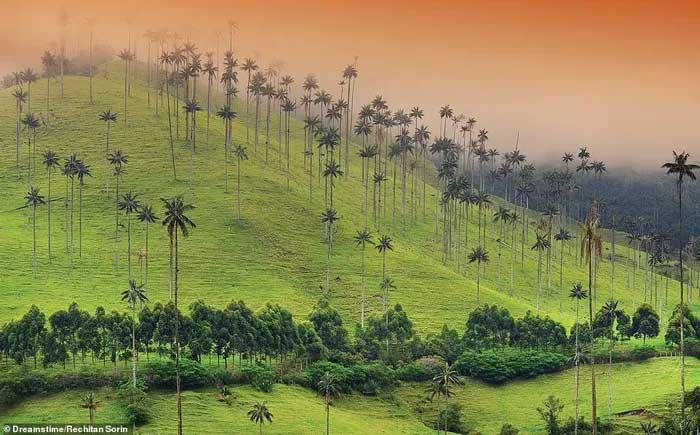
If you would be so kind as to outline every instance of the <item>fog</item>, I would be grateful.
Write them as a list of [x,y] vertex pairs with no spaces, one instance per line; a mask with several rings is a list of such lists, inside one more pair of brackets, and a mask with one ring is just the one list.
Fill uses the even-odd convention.
[[586,144],[596,159],[605,160],[611,166],[658,167],[658,163],[669,158],[673,149],[686,150],[700,158],[700,144],[696,130],[699,108],[700,32],[697,26],[700,10],[697,2],[674,1],[672,8],[659,1],[571,1],[564,4],[539,0],[526,2],[498,0],[472,2],[302,1],[148,1],[123,0],[113,3],[69,0],[64,2],[3,0],[0,22],[0,74],[31,66],[39,68],[39,57],[45,49],[56,49],[61,33],[59,13],[64,9],[69,23],[64,27],[68,55],[87,49],[87,36],[92,22],[95,44],[107,44],[116,50],[127,47],[130,38],[141,61],[145,58],[146,44],[143,34],[148,29],[166,28],[196,42],[201,51],[216,51],[218,37],[220,54],[229,47],[227,20],[235,20],[234,51],[237,57],[256,57],[262,65],[278,62],[299,81],[309,72],[318,75],[322,86],[337,97],[341,68],[357,59],[359,73],[356,102],[363,103],[381,93],[392,110],[419,105],[427,113],[424,122],[437,131],[439,106],[449,104],[459,113],[478,118],[477,128],[487,128],[492,146],[508,151],[519,135],[519,148],[534,162],[556,161],[562,153]]

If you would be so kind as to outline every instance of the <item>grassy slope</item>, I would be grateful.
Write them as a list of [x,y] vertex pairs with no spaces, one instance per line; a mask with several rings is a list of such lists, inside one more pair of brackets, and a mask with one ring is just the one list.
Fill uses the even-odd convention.
[[[177,143],[178,181],[173,184],[169,163],[167,117],[147,108],[144,84],[136,81],[129,102],[129,127],[125,128],[122,118],[112,130],[112,148],[121,148],[130,156],[121,192],[131,189],[162,214],[158,198],[181,194],[198,208],[190,214],[198,226],[181,245],[181,294],[185,304],[200,298],[220,307],[232,299],[242,299],[256,308],[269,301],[282,304],[303,316],[320,296],[319,285],[324,281],[325,249],[319,216],[323,206],[323,187],[314,184],[314,200],[308,201],[308,177],[302,171],[302,129],[293,125],[291,187],[287,192],[285,174],[277,170],[276,118],[273,125],[270,165],[263,164],[264,122],[261,122],[261,144],[257,156],[248,144],[251,159],[242,166],[243,222],[239,226],[235,220],[235,164],[230,165],[229,193],[225,193],[221,122],[213,116],[210,146],[205,145],[205,112],[199,115],[198,149],[193,162],[183,141]],[[38,131],[38,152],[51,148],[64,158],[72,151],[92,166],[93,177],[88,179],[84,194],[83,231],[83,257],[78,259],[78,212],[74,216],[75,260],[72,268],[66,250],[66,214],[62,200],[53,203],[53,262],[47,262],[47,211],[42,207],[37,218],[39,270],[32,278],[31,262],[32,228],[28,210],[11,210],[22,205],[27,186],[26,175],[18,180],[15,165],[14,126],[15,115],[11,89],[0,91],[0,187],[5,195],[0,241],[4,278],[0,284],[0,302],[5,308],[0,315],[0,322],[17,317],[33,303],[50,312],[76,301],[89,310],[99,304],[114,307],[126,282],[126,228],[121,228],[118,244],[114,236],[114,179],[109,194],[103,191],[106,169],[102,155],[106,128],[96,115],[107,108],[123,113],[120,66],[111,64],[95,81],[95,105],[88,104],[86,78],[67,77],[65,98],[61,100],[54,89],[50,125]],[[453,265],[442,265],[439,242],[434,241],[434,190],[428,186],[428,220],[412,228],[406,237],[391,229],[391,209],[383,229],[395,239],[396,250],[388,255],[388,272],[399,288],[392,293],[392,302],[401,302],[422,331],[435,331],[444,322],[460,327],[476,303],[474,266],[469,267],[466,277],[456,273]],[[362,226],[360,164],[353,150],[351,177],[338,182],[336,201],[340,216],[333,260],[333,302],[350,321],[359,318],[360,254],[351,237]],[[482,283],[482,301],[506,306],[519,316],[534,306],[537,284],[537,257],[529,250],[533,237],[528,237],[524,270],[516,264],[514,296],[509,296],[509,255],[503,254],[503,273],[499,275],[495,225],[490,223],[487,246],[492,256]],[[157,224],[151,231],[149,292],[151,301],[167,301],[167,236]],[[569,324],[573,319],[573,305],[565,300],[561,314],[558,309],[558,247],[555,242],[553,265],[551,314]],[[629,308],[631,299],[624,257],[618,265],[615,295]],[[368,252],[369,293],[377,296],[381,270],[379,255]],[[585,271],[568,252],[565,256],[565,285],[586,279]],[[137,276],[140,270],[136,254],[143,246],[143,228],[133,223],[132,265]],[[611,294],[609,264],[604,261],[600,274],[599,303]],[[32,90],[34,110],[44,110],[45,83],[39,82]],[[57,173],[53,178],[53,197],[64,196],[65,178]],[[234,143],[245,142],[245,129],[240,121],[235,123]],[[47,194],[46,171],[39,169],[35,182]],[[376,312],[382,307],[377,297],[369,299],[370,311]],[[22,149],[22,174],[26,174],[26,145]],[[470,242],[476,239],[475,220],[470,227]],[[675,299],[677,285],[671,284],[670,298]],[[644,277],[640,272],[636,278],[639,289]],[[388,202],[392,197],[392,184],[388,183]],[[184,115],[180,118],[181,137],[184,130]],[[503,276],[499,292],[498,275]]]
[[[185,391],[183,398],[184,428],[190,434],[257,433],[257,427],[250,422],[246,413],[256,401],[265,401],[274,416],[274,422],[265,426],[265,434],[313,434],[325,427],[325,408],[323,399],[300,387],[277,385],[273,394],[264,394],[247,387],[234,388],[235,398],[231,406],[216,401],[216,392],[212,390]],[[331,428],[333,432],[351,435],[371,434],[397,434],[428,435],[434,432],[403,409],[379,399],[349,396],[337,402],[331,409]],[[81,392],[72,391],[40,398],[13,408],[0,417],[1,422],[87,422],[87,411],[79,407]],[[96,417],[96,423],[114,423],[124,421],[123,412],[115,402],[115,392],[104,388],[97,393],[101,404]],[[174,409],[174,394],[154,392],[149,395],[155,415],[171,415]],[[152,422],[140,428],[138,433],[147,434],[173,433],[176,429],[176,418],[154,418]]]
[[[235,400],[231,407],[215,401],[215,391],[210,389],[184,392],[185,426],[189,433],[199,434],[220,433],[224,430],[234,433],[242,433],[254,430],[244,414],[255,401],[265,401],[275,416],[275,423],[267,428],[265,433],[305,434],[316,433],[325,423],[322,399],[302,388],[276,384],[273,394],[260,393],[246,386],[234,388]],[[563,417],[567,418],[574,415],[574,370],[566,371],[496,387],[469,379],[463,387],[457,388],[453,399],[463,406],[465,423],[485,434],[496,434],[504,422],[509,422],[528,434],[543,434],[543,426],[535,408],[550,394],[557,395],[565,406]],[[433,432],[420,422],[421,412],[431,421],[436,406],[425,401],[425,385],[407,383],[389,397],[377,398],[348,395],[337,401],[331,411],[333,432],[347,434],[428,434]],[[678,398],[678,363],[676,359],[660,358],[639,364],[617,364],[613,366],[614,399],[612,409],[614,415],[644,408],[654,413],[664,414]],[[73,391],[35,398],[0,413],[0,422],[81,422],[87,419],[87,412],[79,407],[81,392]],[[174,416],[174,399],[173,394],[153,391],[149,395],[152,401],[153,421],[141,429],[141,433],[171,433],[176,420],[165,416]],[[115,404],[114,391],[102,388],[97,394],[101,403],[96,422],[124,422],[122,410]],[[598,386],[599,414],[603,419],[608,417],[608,366],[598,366]],[[581,415],[589,415],[590,403],[589,367],[583,367],[581,374]],[[620,434],[637,433],[639,417],[623,416],[615,419]],[[687,383],[690,387],[700,383],[700,362],[689,358]],[[424,410],[414,414],[417,409]]]

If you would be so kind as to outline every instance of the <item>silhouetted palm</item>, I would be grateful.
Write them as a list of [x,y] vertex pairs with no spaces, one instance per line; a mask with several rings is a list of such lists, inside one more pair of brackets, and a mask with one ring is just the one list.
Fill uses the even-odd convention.
[[118,209],[122,211],[126,214],[127,226],[127,252],[128,274],[130,281],[132,277],[131,266],[131,219],[131,215],[139,211],[140,205],[136,195],[131,192],[127,192],[122,197],[121,201],[118,202]]
[[[677,178],[677,187],[679,214],[679,228],[678,232],[679,250],[680,292],[680,301],[681,307],[684,307],[684,289],[683,250],[683,209],[682,205],[683,189],[683,185],[685,180],[695,181],[697,179],[695,172],[700,170],[700,165],[688,163],[689,154],[685,152],[679,153],[675,151],[673,153],[673,161],[663,164],[662,168],[667,169],[667,174],[672,175]],[[683,308],[679,310],[681,318],[679,323],[680,335],[681,378],[681,405],[682,415],[685,416],[685,376],[684,331]]]
[[25,197],[26,201],[26,206],[32,208],[33,241],[33,272],[35,275],[37,266],[36,255],[36,210],[39,205],[45,204],[44,198],[39,192],[39,188],[32,186],[29,191]]
[[131,311],[131,322],[132,356],[132,383],[134,390],[137,385],[137,358],[136,335],[136,311],[137,305],[142,305],[149,301],[148,300],[144,284],[137,284],[135,280],[129,278],[129,287],[121,293],[121,300],[126,301]]
[[330,435],[330,406],[334,398],[342,397],[342,395],[339,382],[335,375],[329,372],[325,372],[317,384],[317,388],[318,394],[323,396],[326,410],[326,435]]
[[269,410],[265,403],[266,402],[257,402],[249,412],[247,413],[251,421],[259,425],[259,431],[260,435],[264,434],[263,433],[263,426],[266,421],[272,424],[273,418],[273,414]]
[[58,156],[54,152],[49,150],[44,155],[44,166],[46,167],[48,179],[48,194],[47,198],[48,210],[48,256],[50,262],[51,260],[51,231],[52,227],[51,220],[52,215],[51,210],[51,175],[60,165]]
[[149,248],[149,225],[155,223],[158,218],[150,205],[143,204],[140,209],[137,217],[139,221],[144,223],[145,236],[145,268],[144,285],[147,285],[148,281],[148,270],[150,253]]

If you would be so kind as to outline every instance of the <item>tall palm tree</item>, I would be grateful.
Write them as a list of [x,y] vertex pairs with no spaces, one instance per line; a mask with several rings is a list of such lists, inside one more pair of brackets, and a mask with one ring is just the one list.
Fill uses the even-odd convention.
[[539,233],[536,236],[536,241],[531,250],[537,250],[538,254],[538,269],[537,273],[538,279],[537,302],[537,309],[539,312],[541,304],[540,303],[542,291],[542,252],[550,248],[550,244],[547,235]]
[[[28,186],[31,185],[33,179],[35,155],[36,151],[36,131],[41,125],[41,120],[32,113],[27,113],[21,122],[27,130],[31,130],[31,134],[27,136],[28,150],[28,176],[27,180]],[[34,146],[34,152],[32,152],[32,143]]]
[[129,74],[129,63],[132,58],[132,52],[128,49],[123,49],[118,53],[117,57],[124,62],[124,125],[127,126],[127,105]]
[[[456,370],[447,363],[446,363],[433,378],[428,390],[431,402],[437,395],[438,403],[438,419],[437,423],[438,435],[440,432],[440,419],[442,412],[440,401],[441,396],[446,402],[453,394],[452,390],[453,386],[463,384]],[[443,426],[445,435],[447,435],[447,422],[445,419]]]
[[[588,267],[589,319],[589,325],[593,326],[593,315],[594,311],[593,302],[593,265],[602,253],[602,239],[599,232],[600,224],[600,217],[597,204],[594,203],[585,222],[583,224],[580,231],[581,235],[581,258],[585,259]],[[591,381],[591,393],[592,415],[591,420],[593,435],[597,435],[597,402],[595,380],[596,382],[595,367],[595,339],[593,334],[591,334],[590,353]]]
[[173,63],[174,59],[172,55],[167,52],[163,51],[159,60],[164,69],[165,75],[165,79],[164,79],[166,91],[167,110],[168,116],[169,138],[171,154],[171,158],[173,173],[173,180],[177,179],[176,175],[175,156],[173,136],[172,125],[172,118],[170,104],[170,94],[169,90],[170,74],[169,68]]
[[211,105],[211,88],[216,76],[218,69],[210,58],[203,66],[202,71],[207,77],[207,114],[206,135],[206,139],[207,147],[209,144],[209,129],[210,125]]
[[[393,241],[388,235],[381,235],[375,247],[382,257],[382,282],[387,278],[386,273],[386,253],[394,250]],[[384,298],[384,310],[387,316],[387,323],[388,321],[388,293]]]
[[246,143],[249,144],[249,134],[250,130],[249,121],[249,105],[251,90],[251,74],[258,70],[258,66],[255,60],[250,58],[246,58],[242,64],[241,69],[247,73],[246,98]]
[[624,319],[625,315],[624,311],[619,306],[618,301],[610,300],[603,305],[602,312],[602,319],[609,329],[609,349],[608,382],[609,387],[608,408],[608,418],[612,418],[613,384],[613,375],[612,354],[614,339],[615,324],[620,322]]
[[571,241],[571,235],[569,231],[563,228],[560,228],[559,232],[554,235],[554,239],[560,243],[560,282],[559,289],[561,297],[560,298],[560,312],[562,308],[563,291],[564,293],[563,284],[563,274],[564,270],[563,266],[564,256],[564,250],[566,242]]
[[236,156],[237,162],[237,218],[239,225],[241,220],[241,172],[242,162],[248,159],[247,150],[244,146],[238,145],[234,152]]
[[372,234],[365,228],[364,230],[358,231],[354,238],[356,245],[361,248],[362,252],[362,270],[361,275],[362,281],[360,306],[361,304],[361,328],[364,328],[365,308],[366,273],[365,249],[367,244],[374,245],[372,238]]
[[84,395],[82,399],[81,407],[88,410],[89,414],[89,421],[92,426],[95,421],[95,416],[97,408],[100,403],[96,398],[95,394],[91,391]]
[[44,68],[44,74],[46,78],[47,89],[46,96],[46,119],[48,124],[49,119],[50,91],[50,82],[55,72],[56,62],[56,58],[54,54],[49,51],[45,51],[41,58],[42,64]]
[[321,221],[325,226],[327,247],[326,270],[326,283],[325,290],[329,295],[330,291],[330,267],[333,245],[333,225],[339,218],[336,210],[329,208],[321,214]]
[[266,421],[272,423],[273,419],[273,415],[267,407],[265,402],[256,402],[251,410],[247,413],[251,421],[259,425],[259,434],[262,435],[263,433],[263,426]]
[[[124,167],[128,162],[128,156],[118,149],[114,152],[109,154],[107,157],[108,162],[113,166],[113,173],[115,177],[116,186],[115,199],[115,261],[118,257],[117,247],[119,240],[119,183],[125,171]],[[114,265],[118,264],[116,260]]]
[[22,82],[27,84],[27,111],[31,113],[31,85],[40,79],[38,75],[32,68],[28,68],[21,72],[22,78]]
[[54,171],[60,166],[58,156],[52,151],[50,150],[44,153],[44,159],[43,163],[47,170],[48,182],[48,194],[47,198],[48,212],[48,256],[50,262],[51,260],[51,231],[52,227],[51,222],[51,176]]
[[35,275],[37,266],[36,255],[36,210],[39,205],[45,204],[44,198],[39,192],[39,188],[32,186],[29,191],[25,197],[26,201],[26,206],[32,208],[33,239],[33,272]]
[[232,121],[236,116],[236,112],[231,109],[231,106],[226,105],[217,110],[217,116],[224,121],[225,135],[224,153],[225,179],[225,192],[228,192],[228,168],[229,150],[231,143],[231,131],[230,126]]
[[145,204],[141,206],[137,217],[139,221],[144,223],[145,231],[145,268],[144,285],[147,286],[148,282],[148,270],[150,253],[149,248],[149,225],[155,223],[158,218],[150,205]]
[[22,106],[27,100],[27,92],[23,91],[22,88],[17,88],[13,93],[13,97],[15,98],[16,106],[16,162],[18,174],[19,177],[20,165],[20,137],[22,114]]
[[680,347],[681,369],[681,411],[683,418],[685,415],[685,371],[684,338],[684,322],[683,317],[684,307],[684,281],[683,258],[683,210],[682,203],[683,185],[685,178],[693,182],[697,178],[695,172],[700,170],[700,165],[688,163],[690,155],[685,152],[679,153],[675,151],[673,153],[673,161],[663,164],[662,168],[667,169],[667,174],[677,177],[677,187],[679,218],[678,234],[679,250],[680,292],[680,300],[681,308],[679,311],[681,318],[679,323],[680,327]]
[[330,406],[334,398],[341,397],[342,395],[340,388],[339,382],[335,375],[329,372],[325,372],[317,383],[317,392],[324,397],[324,402],[326,410],[326,435],[330,435]]
[[148,300],[144,284],[137,284],[135,280],[129,278],[129,287],[121,293],[121,300],[126,301],[131,311],[132,316],[131,321],[132,349],[132,376],[133,388],[135,389],[137,385],[137,358],[136,335],[136,311],[137,305],[142,305],[149,301]]
[[179,271],[178,262],[178,236],[181,232],[183,237],[188,237],[191,228],[196,228],[195,223],[185,214],[194,209],[193,205],[185,203],[182,197],[176,197],[171,199],[162,199],[165,207],[165,217],[162,223],[167,230],[170,242],[170,270],[172,294],[174,301],[174,306],[176,315],[174,340],[176,368],[176,400],[178,424],[178,429],[177,434],[182,435],[182,408],[181,393],[180,370],[180,339],[179,335],[180,319],[178,314],[178,275]]
[[118,202],[118,209],[122,211],[126,214],[127,226],[127,253],[128,275],[130,281],[132,277],[131,268],[131,219],[131,215],[139,211],[140,205],[136,195],[130,191],[122,195],[121,201]]
[[75,172],[79,182],[79,256],[81,259],[82,255],[82,207],[83,189],[85,182],[85,177],[92,176],[91,172],[90,167],[81,161],[77,163]]
[[581,355],[579,343],[579,332],[580,328],[579,321],[579,307],[580,301],[587,298],[587,293],[581,283],[576,283],[569,293],[570,298],[576,301],[575,339],[575,347],[574,362],[576,371],[575,374],[576,392],[575,401],[575,435],[578,435],[579,415],[580,367],[581,359]]
[[481,304],[480,303],[480,291],[481,269],[482,264],[487,264],[490,260],[488,252],[480,246],[473,249],[471,253],[468,255],[468,259],[469,263],[477,263],[477,305]]
[[[109,110],[102,112],[99,116],[99,120],[105,122],[107,127],[106,137],[105,160],[106,165],[109,163],[107,157],[110,153],[109,149],[110,141],[110,137],[111,125],[117,122],[118,118],[118,114]],[[105,171],[105,189],[108,194],[109,192],[109,178],[107,174],[108,171]]]

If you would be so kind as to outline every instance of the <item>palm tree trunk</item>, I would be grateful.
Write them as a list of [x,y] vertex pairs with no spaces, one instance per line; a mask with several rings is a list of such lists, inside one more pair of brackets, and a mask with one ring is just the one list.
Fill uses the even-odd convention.
[[175,323],[175,349],[176,371],[176,395],[178,424],[178,435],[182,435],[182,425],[183,427],[182,414],[181,385],[180,378],[180,354],[179,331],[179,325],[180,321],[178,313],[178,238],[177,229],[175,229],[175,246],[174,251],[175,255],[174,276],[174,303],[176,320]]
[[681,415],[683,419],[685,416],[685,378],[684,329],[684,282],[683,259],[683,226],[682,203],[682,181],[679,181],[678,186],[679,218],[679,256],[680,278],[680,302],[681,306],[680,315],[680,342],[681,376]]
[[579,301],[577,298],[576,305],[576,320],[575,343],[575,411],[575,420],[574,435],[578,435],[579,417],[580,412],[579,409],[580,380],[579,348]]
[[171,157],[173,173],[173,179],[177,181],[176,172],[175,160],[174,145],[173,136],[172,121],[170,101],[168,71],[166,66],[165,74],[166,76],[165,82],[166,86],[166,94],[167,106],[168,118],[169,134]]
[[129,213],[128,212],[126,217],[127,221],[127,240],[128,238],[127,247],[128,245],[127,252],[128,256],[127,260],[128,266],[128,277],[130,280],[132,276],[131,269],[131,235],[130,226],[131,218]]
[[50,166],[47,170],[48,174],[48,194],[47,198],[48,208],[48,253],[49,263],[51,260],[51,170]]
[[[597,435],[597,402],[596,395],[595,372],[595,354],[594,347],[595,341],[593,335],[591,335],[591,349],[590,356],[591,378],[591,389],[592,411],[591,423],[592,425],[592,434]],[[588,240],[588,265],[589,303],[589,325],[593,325],[593,297],[592,293],[593,285],[593,250],[592,246],[593,240]]]
[[33,208],[33,214],[32,218],[33,226],[33,274],[36,274],[37,261],[36,260],[36,205],[34,205]]

